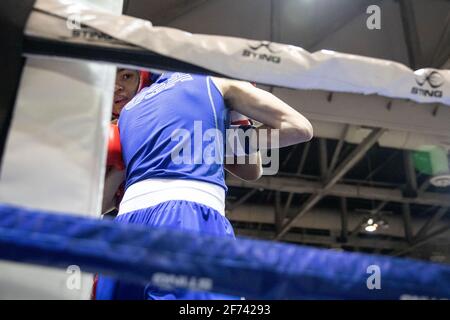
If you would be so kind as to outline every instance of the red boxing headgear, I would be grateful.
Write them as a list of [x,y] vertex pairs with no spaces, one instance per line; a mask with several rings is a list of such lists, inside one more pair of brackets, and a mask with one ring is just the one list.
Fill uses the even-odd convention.
[[139,93],[142,89],[151,85],[152,84],[151,79],[152,74],[150,72],[146,71],[141,71],[139,72],[140,76],[138,88],[136,93]]
[[[137,90],[135,94],[138,94],[142,89],[151,85],[152,83],[152,75],[150,72],[146,71],[138,71],[139,75],[139,81]],[[120,115],[113,112],[113,114],[112,112],[113,118],[118,118],[119,116]]]

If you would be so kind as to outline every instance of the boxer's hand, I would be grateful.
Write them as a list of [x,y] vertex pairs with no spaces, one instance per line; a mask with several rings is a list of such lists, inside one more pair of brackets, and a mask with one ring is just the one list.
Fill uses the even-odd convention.
[[[231,142],[234,144],[234,139],[228,140],[228,135],[225,156],[225,168],[227,171],[241,179],[248,181],[253,181],[259,179],[262,174],[261,156],[257,149],[257,136],[252,139],[252,135],[256,134],[255,128],[251,119],[233,110],[230,113],[230,118],[231,122],[230,129],[235,130],[233,137],[237,139],[237,145],[231,146],[227,144]],[[250,135],[246,134],[246,130],[251,130]],[[232,147],[237,147],[237,150],[236,150]],[[245,139],[247,135],[249,139]],[[252,142],[256,144],[252,146]]]

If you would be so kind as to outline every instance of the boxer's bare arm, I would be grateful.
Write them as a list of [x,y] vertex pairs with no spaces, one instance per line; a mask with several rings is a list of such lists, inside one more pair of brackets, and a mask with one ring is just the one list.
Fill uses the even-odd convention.
[[313,136],[313,129],[311,124],[304,116],[284,102],[272,94],[268,92],[255,87],[248,82],[219,78],[213,78],[213,81],[221,92],[228,106],[232,109],[255,120],[264,124],[264,128],[271,129],[279,129],[279,145],[276,147],[282,147],[304,142],[311,140]]
[[[251,156],[246,156],[244,160],[245,164],[239,164],[239,163],[236,157],[233,159],[233,163],[225,163],[225,169],[232,174],[237,177],[247,181],[254,181],[260,178],[262,174],[263,170],[262,171],[261,156],[259,151]],[[255,161],[249,161],[251,160],[257,160]],[[251,159],[250,157],[255,157]]]

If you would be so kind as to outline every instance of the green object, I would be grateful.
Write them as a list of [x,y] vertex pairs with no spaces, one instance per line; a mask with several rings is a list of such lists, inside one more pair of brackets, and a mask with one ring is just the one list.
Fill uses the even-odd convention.
[[429,175],[434,175],[441,174],[449,172],[449,166],[447,153],[445,149],[438,146],[423,146],[418,150],[412,152],[412,158],[416,169],[420,172]]

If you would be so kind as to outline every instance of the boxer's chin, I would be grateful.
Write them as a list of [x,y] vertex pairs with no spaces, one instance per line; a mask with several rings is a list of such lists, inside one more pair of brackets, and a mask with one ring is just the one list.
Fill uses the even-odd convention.
[[128,101],[120,101],[122,102],[118,102],[114,103],[113,108],[113,113],[118,114],[120,114],[121,111]]

